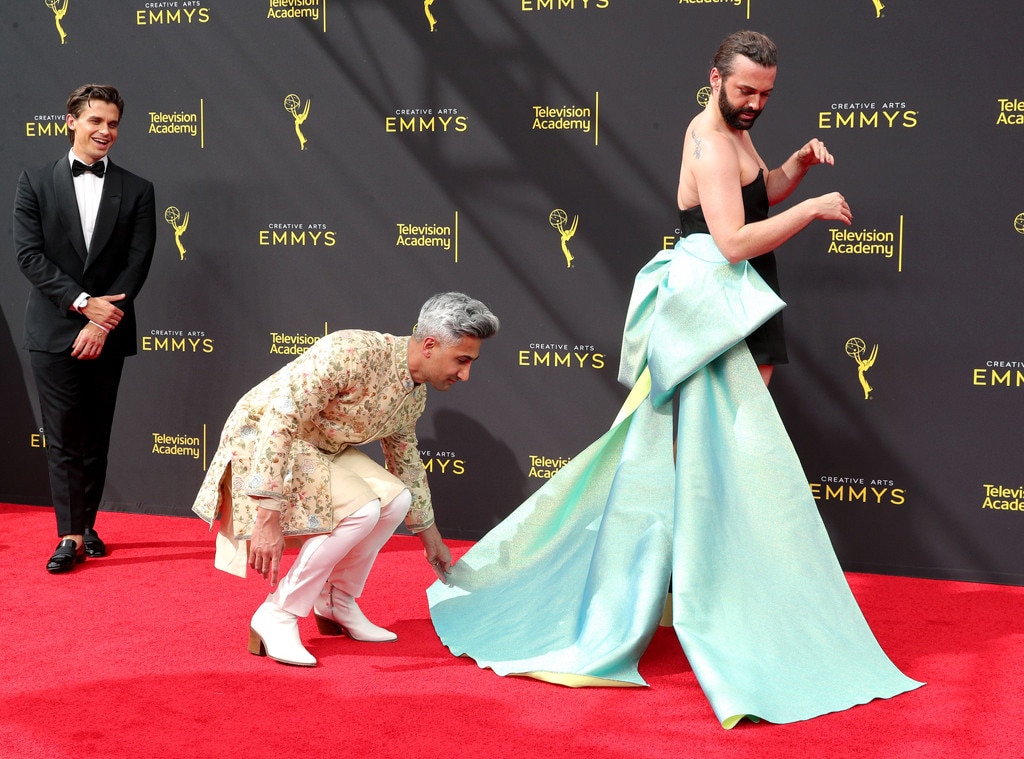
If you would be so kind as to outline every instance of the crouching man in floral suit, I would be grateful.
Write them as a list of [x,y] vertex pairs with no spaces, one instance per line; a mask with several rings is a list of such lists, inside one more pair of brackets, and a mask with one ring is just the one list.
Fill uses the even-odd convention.
[[[425,410],[427,384],[442,392],[467,379],[484,340],[497,333],[499,321],[484,304],[461,293],[436,294],[423,305],[413,335],[405,337],[360,330],[337,331],[322,338],[304,353],[242,396],[226,422],[218,448],[192,509],[210,524],[220,519],[215,567],[244,577],[248,566],[277,586],[251,618],[249,651],[290,665],[315,666],[316,660],[302,645],[296,620],[313,611],[321,634],[346,634],[359,641],[391,641],[398,636],[368,621],[356,603],[379,551],[401,521],[423,541],[426,559],[441,577],[450,570],[451,555],[435,525],[426,475],[418,450],[416,423]],[[291,569],[277,582],[286,537],[300,536],[305,540]],[[387,464],[385,469],[354,447],[379,440]]]

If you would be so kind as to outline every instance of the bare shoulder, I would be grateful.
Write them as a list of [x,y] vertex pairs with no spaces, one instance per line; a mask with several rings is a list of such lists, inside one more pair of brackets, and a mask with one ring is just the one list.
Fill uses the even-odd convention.
[[680,208],[688,208],[699,204],[699,187],[710,180],[739,174],[737,149],[734,140],[712,122],[698,116],[692,120],[688,126],[684,139],[677,200]]
[[699,160],[704,157],[707,151],[717,146],[719,150],[727,145],[728,137],[717,126],[714,122],[706,118],[704,113],[697,115],[688,125],[684,137],[684,149],[683,160],[687,162]]

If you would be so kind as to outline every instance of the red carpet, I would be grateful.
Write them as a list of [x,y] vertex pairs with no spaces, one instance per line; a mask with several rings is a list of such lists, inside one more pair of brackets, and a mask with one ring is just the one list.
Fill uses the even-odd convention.
[[[112,552],[104,559],[91,559],[67,576],[49,576],[43,566],[56,544],[52,511],[43,508],[0,505],[0,572],[4,582],[0,624],[0,756],[21,759],[231,757],[258,759],[292,756],[441,758],[570,757],[633,759],[640,757],[891,758],[1024,756],[1014,710],[1024,695],[1024,588],[849,574],[852,587],[883,647],[906,674],[930,684],[916,691],[794,725],[742,724],[730,732],[719,727],[669,628],[660,630],[640,665],[650,689],[569,689],[527,679],[500,678],[448,653],[432,631],[423,590],[433,580],[416,538],[395,536],[381,554],[361,604],[370,618],[400,634],[397,643],[369,644],[320,636],[311,618],[301,621],[302,639],[321,663],[313,670],[289,667],[246,653],[247,621],[268,590],[262,578],[238,579],[212,569],[213,539],[203,522],[190,519],[103,513],[97,526]],[[452,545],[460,555],[469,543]]]

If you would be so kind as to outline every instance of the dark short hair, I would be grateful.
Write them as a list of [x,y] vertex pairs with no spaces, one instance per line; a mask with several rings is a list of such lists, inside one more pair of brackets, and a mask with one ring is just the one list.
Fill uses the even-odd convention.
[[[68,98],[66,112],[77,119],[93,99],[114,105],[118,110],[119,118],[123,115],[124,107],[124,102],[119,92],[115,87],[108,85],[86,84],[75,89]],[[70,141],[74,144],[74,131],[69,129],[68,134]]]
[[763,67],[770,68],[777,66],[777,49],[773,42],[765,35],[755,31],[743,30],[734,33],[725,38],[721,44],[712,61],[712,66],[718,69],[724,80],[733,73],[733,64],[736,57],[740,55]]

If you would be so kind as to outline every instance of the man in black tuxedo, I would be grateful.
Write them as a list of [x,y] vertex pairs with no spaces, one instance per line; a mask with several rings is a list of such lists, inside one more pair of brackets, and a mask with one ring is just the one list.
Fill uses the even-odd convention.
[[125,356],[137,353],[134,302],[148,274],[155,244],[156,224],[153,184],[113,164],[107,155],[116,140],[124,103],[115,87],[83,84],[69,96],[66,118],[72,149],[54,163],[23,172],[18,183],[14,211],[14,240],[19,266],[32,285],[27,307],[24,347],[28,349],[37,386],[45,437],[51,490],[60,541],[46,568],[52,573],[68,572],[88,556],[103,556],[107,551],[94,526],[105,483],[108,450],[117,392]]

